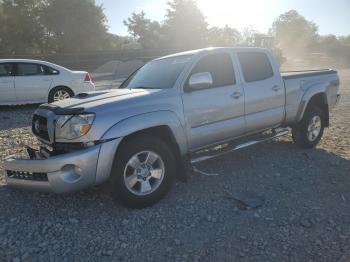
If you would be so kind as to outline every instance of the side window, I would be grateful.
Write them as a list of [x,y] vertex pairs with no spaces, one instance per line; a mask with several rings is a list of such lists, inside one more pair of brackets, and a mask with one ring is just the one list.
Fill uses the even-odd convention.
[[213,80],[213,87],[219,87],[224,86],[231,85],[235,84],[235,75],[231,58],[228,53],[219,53],[217,54],[211,54],[204,57],[200,59],[192,70],[191,74],[207,72],[211,73]]
[[17,76],[28,76],[43,75],[45,74],[45,70],[44,66],[38,64],[24,63],[18,63],[17,66]]
[[244,78],[246,82],[251,82],[264,80],[269,78],[273,76],[273,70],[271,66],[271,64],[266,54],[261,52],[241,52],[237,54],[242,68]]
[[13,74],[13,64],[7,63],[2,63],[4,64],[0,64],[0,77],[5,77],[14,75]]
[[59,71],[53,68],[47,66],[43,66],[45,71],[45,74],[48,75],[58,75],[59,73]]

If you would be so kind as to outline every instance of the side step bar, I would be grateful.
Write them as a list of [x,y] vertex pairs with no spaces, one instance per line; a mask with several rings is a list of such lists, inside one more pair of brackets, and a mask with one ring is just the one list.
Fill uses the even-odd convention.
[[257,144],[279,137],[288,135],[289,132],[288,129],[282,129],[278,131],[273,130],[270,134],[260,134],[260,136],[251,137],[252,140],[245,141],[240,143],[234,141],[211,148],[207,149],[201,150],[192,154],[190,163],[193,164],[208,160],[214,158],[233,152],[237,150],[251,146]]

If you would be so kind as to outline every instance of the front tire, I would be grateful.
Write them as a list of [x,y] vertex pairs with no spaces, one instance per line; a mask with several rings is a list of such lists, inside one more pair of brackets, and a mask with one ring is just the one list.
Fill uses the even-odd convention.
[[175,176],[175,159],[173,154],[166,143],[159,139],[148,135],[143,135],[130,139],[122,144],[116,155],[111,173],[111,177],[108,183],[113,196],[124,206],[134,208],[141,208],[152,205],[159,201],[170,189]]
[[313,148],[318,144],[322,137],[324,131],[324,127],[325,119],[323,111],[319,107],[315,106],[311,106],[307,108],[307,109],[302,119],[299,123],[292,127],[292,137],[294,142],[298,147],[305,148]]

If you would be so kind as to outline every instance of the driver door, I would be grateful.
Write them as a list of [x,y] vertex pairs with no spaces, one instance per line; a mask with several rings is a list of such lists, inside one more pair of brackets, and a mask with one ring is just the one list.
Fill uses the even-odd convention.
[[243,134],[245,130],[244,103],[244,93],[241,84],[237,82],[238,77],[237,72],[233,67],[232,56],[230,52],[220,52],[209,54],[199,59],[192,69],[189,78],[193,75],[199,73],[210,73],[212,80],[212,84],[208,88],[192,90],[188,87],[189,80],[186,81],[183,95],[184,113],[186,120],[190,150],[198,149],[204,146],[219,142]]

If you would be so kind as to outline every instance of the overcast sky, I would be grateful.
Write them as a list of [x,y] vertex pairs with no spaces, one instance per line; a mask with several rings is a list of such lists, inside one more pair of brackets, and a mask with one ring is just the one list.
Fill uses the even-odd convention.
[[[238,1],[234,0],[197,0],[199,6],[205,16],[210,26],[223,26],[226,24],[237,29],[241,30],[246,27],[253,27],[262,33],[266,33],[275,18],[281,14],[291,9],[295,9],[301,14],[318,25],[320,34],[350,35],[350,0],[335,0],[331,1],[309,0],[242,0]],[[167,6],[166,4],[167,0],[129,0],[125,1],[119,0],[96,0],[97,4],[102,4],[108,20],[109,31],[119,35],[128,35],[127,30],[122,21],[129,17],[133,11],[139,12],[142,10],[146,12],[148,18],[159,21],[163,21]]]

